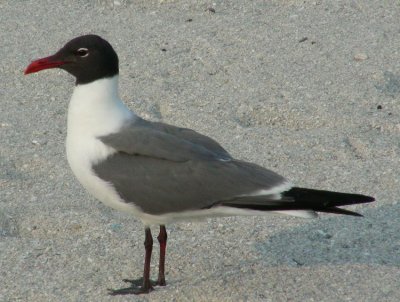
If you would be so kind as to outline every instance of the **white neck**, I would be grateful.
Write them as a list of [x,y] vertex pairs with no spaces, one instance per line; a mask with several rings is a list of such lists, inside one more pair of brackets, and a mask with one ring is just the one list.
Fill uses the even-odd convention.
[[135,114],[127,108],[120,99],[118,93],[118,75],[113,77],[101,79],[90,83],[76,86],[70,101],[68,113],[68,135],[75,133],[81,135],[100,136],[115,132],[128,120],[134,118]]

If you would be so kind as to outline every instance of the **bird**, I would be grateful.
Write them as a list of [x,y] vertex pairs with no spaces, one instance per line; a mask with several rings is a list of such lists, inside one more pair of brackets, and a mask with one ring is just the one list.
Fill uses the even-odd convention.
[[[363,216],[340,206],[373,202],[374,198],[370,196],[297,187],[284,177],[259,165],[234,158],[216,140],[192,130],[164,123],[145,120],[129,109],[119,97],[118,79],[119,75],[119,57],[110,43],[98,35],[90,34],[73,38],[54,54],[31,62],[25,70],[25,74],[35,73],[45,69],[58,68],[66,71],[77,79],[68,108],[66,150],[68,163],[77,179],[88,192],[106,205],[134,216],[144,224],[145,236],[145,255],[143,277],[137,280],[131,280],[131,287],[110,290],[110,295],[141,294],[149,293],[154,289],[153,285],[166,286],[165,265],[167,238],[166,225],[174,222],[212,217],[244,215],[266,215],[272,212],[307,218],[317,217],[319,213],[327,213]],[[156,282],[150,280],[150,268],[153,240],[150,227],[159,226],[158,240],[160,249],[158,278]]]

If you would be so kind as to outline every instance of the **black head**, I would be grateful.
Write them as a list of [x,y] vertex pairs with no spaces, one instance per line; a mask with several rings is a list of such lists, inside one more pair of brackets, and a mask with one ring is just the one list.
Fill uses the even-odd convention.
[[119,71],[118,62],[118,56],[112,47],[107,41],[96,35],[85,35],[75,38],[70,41],[54,55],[34,61],[29,65],[25,71],[25,74],[37,72],[44,69],[55,68],[57,67],[65,70],[76,77],[76,84],[84,84],[92,82],[99,79],[110,77],[117,75]]

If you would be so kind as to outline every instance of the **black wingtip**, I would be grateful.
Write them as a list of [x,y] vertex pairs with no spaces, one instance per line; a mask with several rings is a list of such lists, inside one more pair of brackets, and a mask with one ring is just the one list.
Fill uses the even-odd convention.
[[374,202],[376,199],[374,197],[368,196],[364,196],[366,197],[366,201],[364,202]]
[[316,211],[320,212],[336,214],[339,214],[353,216],[360,217],[364,217],[362,214],[348,210],[336,207],[331,207],[333,208],[329,208],[318,210]]
[[284,193],[284,196],[288,196],[293,198],[297,204],[302,205],[305,209],[308,208],[318,212],[338,214],[354,216],[363,217],[361,214],[351,211],[340,208],[339,207],[348,205],[369,203],[375,201],[374,197],[358,194],[336,192],[319,190],[302,188],[295,187],[290,190]]
[[[261,196],[246,196],[244,201],[239,198],[221,203],[218,205],[261,211],[287,211],[300,210],[298,211],[311,210],[316,212],[346,215],[360,217],[364,216],[360,214],[340,207],[342,206],[367,203],[375,201],[374,197],[358,194],[336,192],[294,187],[289,190],[282,193],[282,201],[278,200],[260,200]],[[259,198],[256,200],[253,198]]]
[[284,195],[294,198],[296,202],[312,205],[319,206],[322,202],[325,208],[330,208],[338,206],[367,203],[375,201],[375,198],[370,196],[358,194],[336,192],[330,191],[319,190],[303,188],[293,187],[292,189],[284,193]]

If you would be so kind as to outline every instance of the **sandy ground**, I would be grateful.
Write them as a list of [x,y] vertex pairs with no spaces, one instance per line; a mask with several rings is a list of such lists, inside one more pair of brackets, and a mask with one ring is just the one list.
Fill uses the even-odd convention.
[[[360,1],[204,1],[36,1],[0,1],[0,12],[0,301],[400,301],[400,142],[400,6],[398,1]],[[51,54],[72,38],[85,33],[97,33],[110,41],[118,52],[121,64],[121,96],[134,111],[145,117],[195,129],[218,140],[236,157],[258,163],[281,173],[298,185],[374,195],[378,201],[374,204],[350,207],[364,214],[364,219],[324,215],[313,221],[280,216],[211,219],[201,223],[181,223],[169,226],[169,243],[167,259],[167,287],[157,289],[148,296],[110,297],[106,289],[125,286],[121,279],[138,277],[142,274],[144,228],[136,219],[107,208],[88,195],[72,175],[65,158],[66,110],[74,84],[73,78],[63,71],[52,70],[25,77],[22,71],[31,60]],[[156,245],[153,261],[153,277],[156,273],[158,252]]]

